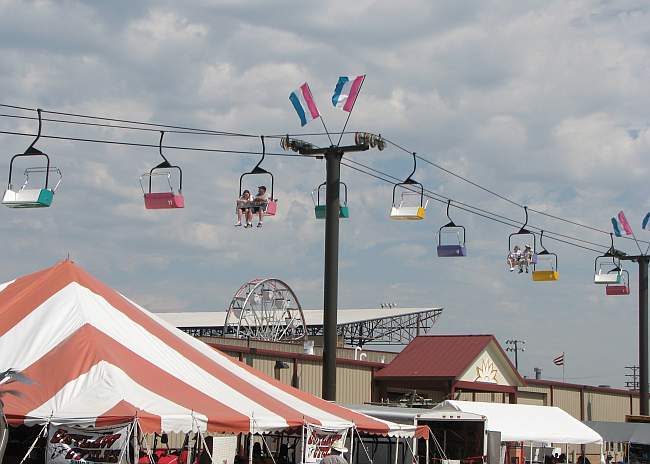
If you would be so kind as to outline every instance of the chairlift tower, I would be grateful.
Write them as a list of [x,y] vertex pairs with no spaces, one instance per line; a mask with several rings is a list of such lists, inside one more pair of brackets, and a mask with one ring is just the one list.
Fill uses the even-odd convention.
[[639,413],[646,416],[650,414],[648,374],[649,365],[648,350],[648,267],[650,260],[650,255],[643,254],[637,255],[628,255],[616,249],[612,246],[605,255],[610,256],[621,261],[627,261],[636,262],[639,267],[639,391],[640,409]]
[[300,149],[299,154],[307,156],[325,157],[326,163],[326,209],[325,242],[324,291],[324,316],[323,327],[324,331],[323,374],[322,396],[325,400],[336,401],[336,361],[337,339],[338,287],[339,228],[340,206],[340,170],[341,160],[345,153],[367,151],[370,146],[366,143],[342,147],[333,145],[326,148],[313,148],[309,147]]

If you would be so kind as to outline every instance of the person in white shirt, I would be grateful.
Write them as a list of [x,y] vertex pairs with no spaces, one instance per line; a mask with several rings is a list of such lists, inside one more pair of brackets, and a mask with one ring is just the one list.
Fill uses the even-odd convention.
[[515,266],[519,265],[522,257],[522,253],[520,247],[516,245],[515,245],[512,251],[508,254],[507,261],[507,262],[510,267],[510,272],[513,272],[515,270]]
[[245,228],[252,227],[252,222],[253,214],[250,207],[245,205],[252,201],[251,194],[249,190],[244,190],[241,197],[237,200],[237,221],[235,224],[236,227],[242,226],[242,216],[244,216],[246,220],[246,224]]

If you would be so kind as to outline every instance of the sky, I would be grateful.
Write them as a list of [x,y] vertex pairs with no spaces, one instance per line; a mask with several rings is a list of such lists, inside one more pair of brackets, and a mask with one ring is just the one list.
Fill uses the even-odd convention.
[[[609,218],[623,208],[641,240],[650,239],[639,223],[650,207],[647,184],[650,141],[647,110],[650,104],[650,7],[646,1],[505,1],[273,1],[28,1],[0,0],[0,103],[58,111],[259,135],[323,132],[318,120],[302,128],[288,100],[289,93],[307,80],[329,130],[340,130],[347,115],[329,101],[339,75],[367,75],[348,129],[378,133],[436,163],[529,207],[609,231]],[[158,312],[224,310],[241,284],[256,277],[280,277],[293,288],[305,309],[322,308],[324,222],[315,220],[310,192],[325,179],[323,160],[268,156],[262,165],[274,175],[279,211],[261,230],[233,228],[239,176],[257,163],[259,156],[166,150],[169,160],[183,167],[186,208],[173,211],[145,211],[137,178],[160,161],[156,149],[44,139],[36,146],[50,155],[65,177],[50,209],[33,210],[0,209],[0,282],[53,265],[67,256],[141,305]],[[494,334],[502,343],[509,338],[526,340],[526,352],[519,354],[520,372],[530,377],[539,366],[545,379],[562,379],[562,370],[551,359],[566,352],[566,380],[583,384],[623,386],[626,366],[637,364],[637,271],[630,267],[633,293],[628,297],[605,297],[604,288],[592,284],[595,253],[545,239],[545,247],[558,254],[560,281],[538,284],[505,268],[509,234],[516,230],[452,208],[452,219],[466,227],[468,256],[459,260],[436,258],[436,230],[447,222],[443,203],[430,202],[424,222],[390,221],[391,185],[342,167],[342,178],[348,185],[351,218],[341,222],[339,303],[341,308],[376,308],[385,301],[408,307],[445,307],[432,334]],[[429,190],[523,222],[523,210],[422,162],[414,175]],[[157,144],[159,133],[44,123],[43,134]],[[413,168],[409,154],[390,148],[348,155],[354,160],[404,179]],[[165,145],[260,151],[259,138],[165,135]],[[531,213],[530,225],[608,245],[609,236]],[[7,175],[10,156],[25,151],[30,138],[0,134],[0,175]],[[0,117],[0,131],[35,132],[35,121]],[[634,253],[634,242],[617,240],[616,247]],[[269,139],[268,152],[281,152],[277,139]],[[5,108],[3,114],[35,115]],[[323,146],[326,138],[309,139]]]

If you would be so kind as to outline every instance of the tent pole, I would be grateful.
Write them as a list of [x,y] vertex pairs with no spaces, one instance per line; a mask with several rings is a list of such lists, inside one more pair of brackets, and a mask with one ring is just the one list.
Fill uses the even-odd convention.
[[349,464],[353,464],[353,460],[354,440],[354,425],[351,431],[350,438],[350,439],[349,460],[348,458]]
[[252,433],[249,433],[249,447],[248,460],[249,464],[253,464],[253,444],[252,439],[253,441],[253,437]]
[[430,460],[429,453],[429,437],[427,437],[426,441],[425,439],[426,447],[425,445],[426,453],[425,464],[429,464]]
[[530,464],[533,464],[533,444],[534,443],[530,442]]
[[394,464],[397,464],[398,462],[398,458],[399,444],[400,438],[399,435],[396,439],[395,453]]
[[192,451],[191,440],[193,431],[193,427],[192,425],[192,429],[189,433],[188,438],[188,442],[187,446],[188,446],[187,460],[186,464],[188,464],[192,463]]
[[133,425],[134,431],[133,435],[134,445],[134,462],[138,462],[139,458],[139,433],[138,435],[139,429],[139,425],[137,415],[134,419],[134,423]]
[[417,443],[418,439],[414,435],[412,439],[412,447],[411,451],[413,458],[413,464],[417,464],[416,461],[415,457],[415,453],[417,449]]
[[[302,436],[301,437],[301,463],[304,463],[306,458],[306,454],[305,433],[305,427],[304,416],[303,418],[303,424],[301,432]],[[253,464],[251,463],[250,463],[248,464]]]

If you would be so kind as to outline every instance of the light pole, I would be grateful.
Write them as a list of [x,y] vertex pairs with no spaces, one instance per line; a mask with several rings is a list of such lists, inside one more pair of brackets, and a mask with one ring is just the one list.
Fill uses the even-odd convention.
[[525,344],[526,344],[525,340],[509,339],[505,341],[506,346],[505,351],[508,352],[514,352],[515,367],[518,372],[518,351],[525,352]]

